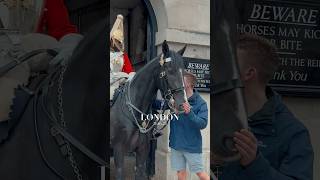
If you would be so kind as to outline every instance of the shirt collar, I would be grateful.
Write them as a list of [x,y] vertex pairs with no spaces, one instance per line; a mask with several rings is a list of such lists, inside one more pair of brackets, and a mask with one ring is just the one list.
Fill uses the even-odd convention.
[[194,102],[196,100],[198,92],[196,92],[198,91],[194,89],[193,92],[192,96],[188,98],[189,103],[190,102]]
[[251,125],[264,124],[268,124],[272,125],[274,121],[275,117],[275,109],[278,98],[279,95],[274,92],[270,87],[267,87],[266,90],[266,94],[268,99],[267,101],[260,110],[256,112],[252,115],[249,118],[249,124]]

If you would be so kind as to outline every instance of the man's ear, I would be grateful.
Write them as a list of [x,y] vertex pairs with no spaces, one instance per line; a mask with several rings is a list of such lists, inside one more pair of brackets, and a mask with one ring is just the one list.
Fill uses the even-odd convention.
[[257,79],[258,75],[257,74],[257,69],[253,67],[249,67],[244,73],[244,75],[243,80],[246,81],[250,81],[256,79]]
[[184,82],[184,85],[188,88],[192,88],[192,86],[189,79],[186,78]]

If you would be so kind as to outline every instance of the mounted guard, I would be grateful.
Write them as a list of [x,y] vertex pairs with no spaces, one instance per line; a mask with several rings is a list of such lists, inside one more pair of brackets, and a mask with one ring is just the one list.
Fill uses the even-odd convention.
[[114,94],[117,88],[122,84],[127,81],[127,79],[131,78],[134,76],[135,72],[133,72],[133,69],[127,54],[124,50],[124,36],[123,21],[123,17],[122,15],[118,15],[116,20],[110,33],[110,44],[111,42],[110,49],[110,98],[113,99]]
[[[77,32],[75,27],[72,31],[69,27],[70,22],[63,1],[41,0],[30,1],[30,0],[25,1],[19,0],[15,1],[9,0],[0,1],[0,61],[0,87],[1,91],[0,96],[0,121],[5,121],[9,119],[10,106],[13,104],[14,93],[14,89],[20,86],[31,86],[31,80],[44,73],[48,73],[49,69],[61,63],[67,62],[75,48],[82,38],[82,35],[73,32]],[[58,12],[67,16],[63,17],[59,16],[59,22],[46,18]],[[49,32],[59,32],[59,38]],[[47,31],[38,31],[45,28]],[[47,23],[43,23],[45,18]],[[52,25],[52,21],[57,22]],[[57,23],[61,25],[56,25]]]

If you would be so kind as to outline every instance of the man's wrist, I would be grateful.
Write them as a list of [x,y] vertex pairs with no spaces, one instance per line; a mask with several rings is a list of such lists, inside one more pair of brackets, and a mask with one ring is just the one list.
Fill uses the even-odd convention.
[[253,160],[245,165],[241,164],[242,167],[245,168],[249,166],[257,159],[259,154],[260,154],[259,151],[257,151],[255,156]]
[[244,170],[246,175],[249,177],[254,177],[259,174],[260,175],[262,174],[268,169],[269,165],[268,161],[264,158],[261,152],[257,152],[257,156],[256,157],[251,163],[246,166],[242,166],[243,170]]
[[191,108],[189,112],[190,113],[184,113],[186,117],[187,116],[189,119],[193,119],[195,115],[193,111],[192,110]]

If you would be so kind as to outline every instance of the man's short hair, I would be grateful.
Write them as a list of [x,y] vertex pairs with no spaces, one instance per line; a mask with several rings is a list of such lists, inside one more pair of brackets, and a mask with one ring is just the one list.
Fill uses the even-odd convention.
[[258,72],[258,77],[261,83],[267,84],[273,77],[274,73],[278,68],[280,63],[279,58],[276,47],[270,42],[266,39],[262,37],[257,36],[257,35],[250,34],[244,33],[246,34],[240,34],[237,43],[237,50],[241,50],[244,51],[245,55],[245,64],[255,66]]
[[186,71],[184,71],[183,76],[187,78],[190,83],[192,87],[196,87],[195,86],[197,82],[197,78],[196,77],[193,73]]

